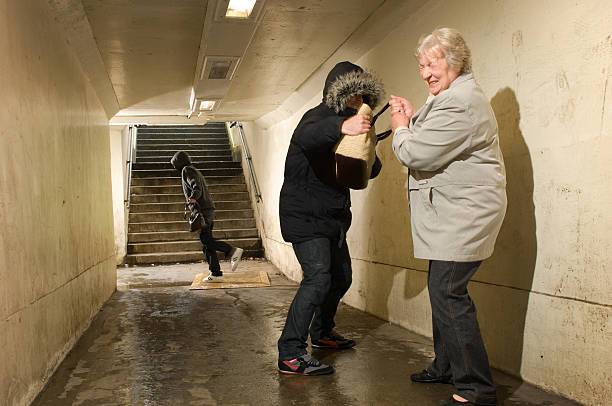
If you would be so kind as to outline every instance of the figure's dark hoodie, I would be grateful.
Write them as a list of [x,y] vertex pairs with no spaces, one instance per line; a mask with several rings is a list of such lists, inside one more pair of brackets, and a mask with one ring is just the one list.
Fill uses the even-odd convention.
[[196,200],[202,210],[211,209],[215,208],[213,201],[208,190],[206,182],[204,177],[198,169],[194,167],[188,154],[183,151],[178,151],[171,160],[171,164],[182,175],[182,186],[185,197],[190,199],[192,198]]
[[[280,193],[279,210],[282,235],[286,241],[295,243],[321,237],[336,239],[341,238],[351,225],[350,198],[350,190],[336,182],[334,148],[341,137],[341,126],[346,119],[356,114],[356,110],[345,106],[351,96],[361,94],[364,98],[364,102],[374,109],[383,93],[382,86],[373,76],[358,66],[348,62],[340,62],[330,71],[325,82],[322,103],[306,112],[298,124],[292,136],[285,163],[284,182]],[[377,156],[372,171],[371,178],[376,177],[383,166]]]

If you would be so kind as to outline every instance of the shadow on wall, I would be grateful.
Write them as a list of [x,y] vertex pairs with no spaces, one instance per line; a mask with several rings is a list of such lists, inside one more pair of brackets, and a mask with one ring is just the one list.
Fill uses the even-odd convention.
[[495,252],[491,258],[483,262],[479,280],[486,280],[502,287],[490,289],[495,294],[488,294],[477,302],[482,321],[481,325],[492,365],[520,377],[523,353],[525,324],[528,308],[529,297],[534,276],[537,250],[535,210],[533,200],[534,181],[531,157],[520,127],[520,108],[514,91],[509,88],[502,88],[490,101],[498,122],[500,143],[506,166],[508,207],[504,222],[497,240]]
[[[354,287],[363,301],[363,310],[385,320],[391,320],[391,308],[396,306],[392,301],[392,291],[402,285],[402,299],[408,300],[421,295],[426,288],[427,274],[427,261],[415,259],[413,254],[407,186],[408,170],[399,163],[391,149],[391,137],[377,145],[377,153],[383,162],[383,168],[378,178],[371,180],[362,198],[361,211],[353,213],[354,219],[358,217],[368,220],[361,223],[355,221],[349,233],[360,236],[359,240],[367,247],[367,262],[358,284]],[[353,268],[356,262],[353,258]]]

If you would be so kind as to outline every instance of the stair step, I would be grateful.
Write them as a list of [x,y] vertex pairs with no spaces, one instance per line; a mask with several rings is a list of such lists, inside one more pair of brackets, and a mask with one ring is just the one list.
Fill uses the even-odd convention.
[[[154,177],[132,178],[132,186],[160,186],[164,185],[177,186],[181,186],[181,179],[177,176],[173,177]],[[244,184],[244,176],[239,176],[206,176],[207,185],[240,184]]]
[[[187,221],[181,218],[181,221],[169,221],[133,223],[129,223],[128,228],[128,233],[140,233],[166,231],[185,231],[188,229],[188,225]],[[247,229],[256,228],[256,223],[254,218],[248,218],[244,219],[228,219],[224,220],[220,219],[215,219],[214,226],[214,231],[232,229]]]
[[138,131],[153,131],[170,130],[182,132],[188,130],[198,131],[219,130],[226,130],[227,126],[226,126],[225,122],[221,122],[212,124],[210,122],[203,125],[164,125],[142,126],[138,126]]
[[169,139],[171,140],[176,139],[181,139],[188,140],[187,143],[193,142],[193,139],[203,139],[207,140],[214,139],[223,139],[227,142],[229,139],[225,131],[210,131],[212,132],[174,133],[166,132],[154,133],[143,133],[139,132],[137,138],[137,142],[158,140]]
[[137,136],[148,135],[161,137],[166,136],[188,136],[193,135],[216,136],[218,137],[223,136],[227,136],[226,128],[210,128],[204,129],[200,128],[192,129],[185,129],[170,128],[166,129],[139,129]]
[[[232,162],[233,160],[232,156],[227,154],[221,155],[199,156],[195,156],[190,154],[192,161],[196,163],[213,162]],[[164,164],[169,163],[172,157],[160,156],[147,156],[145,157],[139,157],[135,159],[134,163],[157,163]]]
[[[229,168],[238,169],[242,169],[241,162],[227,161],[209,161],[207,162],[196,162],[192,165],[201,170],[208,169]],[[175,170],[171,163],[169,162],[145,163],[135,162],[132,166],[132,170]]]
[[145,151],[157,151],[174,150],[175,152],[180,150],[187,151],[197,150],[198,151],[223,150],[229,150],[229,143],[227,142],[222,144],[206,143],[197,144],[193,143],[182,143],[160,144],[155,144],[137,145],[137,154]]
[[[180,211],[164,212],[143,212],[135,213],[130,210],[129,217],[129,223],[155,222],[172,222],[185,221],[184,216],[184,211],[182,208]],[[254,217],[253,209],[229,210],[223,210],[217,209],[215,212],[215,224],[217,220],[236,219],[249,219]]]
[[[140,150],[139,148],[136,152],[137,158],[152,157],[161,157],[169,161],[174,155],[177,151],[181,150],[181,148],[172,148],[163,150],[159,149],[151,150]],[[197,149],[197,152],[192,155],[196,156],[200,157],[205,156],[231,156],[231,149]]]
[[153,125],[139,126],[138,129],[154,129],[177,128],[182,129],[187,128],[187,129],[194,128],[202,128],[221,127],[225,128],[226,124],[224,121],[209,121],[203,124],[163,124]]
[[162,138],[157,137],[153,138],[138,138],[137,143],[137,147],[144,145],[152,145],[177,144],[229,144],[229,139],[226,137],[211,136],[205,137],[184,137],[180,136],[172,137],[166,136]]
[[[185,204],[184,202],[177,203],[173,202],[165,203],[130,203],[130,212],[136,214],[136,213],[155,212],[176,212],[184,210]],[[215,206],[217,210],[245,210],[251,208],[251,201],[215,201]]]
[[226,126],[212,126],[210,127],[195,127],[191,128],[183,127],[144,127],[138,128],[137,136],[146,135],[153,135],[176,134],[182,135],[189,134],[206,134],[227,135]]
[[226,122],[222,121],[208,121],[207,123],[201,124],[163,124],[140,126],[137,128],[142,129],[156,129],[163,128],[161,129],[170,128],[177,128],[181,129],[188,128],[186,129],[193,128],[208,128],[221,127],[226,128]]
[[[182,195],[184,193],[179,181],[177,185],[169,186],[131,186],[131,196],[158,194],[178,194]],[[247,192],[246,184],[220,184],[208,185],[209,191],[213,194],[213,198],[215,198],[215,194],[220,193],[236,193]],[[224,200],[233,200],[231,199],[221,199]]]
[[[199,241],[199,232],[182,231],[173,231],[142,232],[140,233],[129,233],[129,241],[132,243],[157,242],[195,241]],[[222,240],[257,238],[258,236],[258,232],[256,228],[244,229],[231,229],[217,230],[215,226],[213,233],[214,238]]]
[[[153,169],[141,169],[137,170],[132,170],[132,178],[165,177],[174,177],[180,178],[178,171],[174,169],[161,169],[157,170]],[[237,176],[242,175],[242,167],[236,168],[228,168],[206,169],[199,170],[206,179],[210,176]]]
[[202,131],[209,131],[214,130],[218,131],[222,130],[225,131],[226,129],[225,123],[217,125],[212,125],[208,124],[203,126],[198,125],[188,126],[177,126],[173,125],[163,126],[144,126],[138,127],[138,132],[145,132],[168,131],[172,132],[175,131],[179,132]]
[[[137,195],[135,194],[131,196],[131,204],[152,203],[177,203],[184,204],[185,200],[186,200],[181,190],[181,193],[175,194],[157,194]],[[226,202],[229,201],[235,201],[248,202],[250,205],[249,194],[246,192],[224,192],[220,193],[210,193],[214,202],[222,201]]]
[[[127,255],[126,262],[130,265],[163,264],[184,263],[192,263],[204,261],[204,257],[202,251],[171,252],[146,254],[137,254]],[[245,250],[243,254],[243,258],[258,258],[263,257],[263,249],[255,249],[253,250]],[[220,259],[225,259],[223,253],[218,253]],[[208,268],[204,265],[203,271],[206,272]]]
[[[129,243],[127,248],[128,254],[136,254],[153,253],[170,252],[193,251],[197,251],[202,249],[202,245],[200,241],[194,241],[178,241],[158,242],[136,243]],[[251,250],[256,250],[261,249],[261,242],[259,238],[242,238],[238,239],[228,239],[224,241],[233,246]]]

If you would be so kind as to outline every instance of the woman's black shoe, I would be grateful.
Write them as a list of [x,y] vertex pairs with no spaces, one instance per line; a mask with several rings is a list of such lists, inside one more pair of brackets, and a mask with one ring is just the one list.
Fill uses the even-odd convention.
[[439,383],[448,384],[452,383],[452,378],[448,376],[437,377],[431,374],[426,370],[423,370],[422,372],[411,374],[410,378],[413,382],[422,383]]

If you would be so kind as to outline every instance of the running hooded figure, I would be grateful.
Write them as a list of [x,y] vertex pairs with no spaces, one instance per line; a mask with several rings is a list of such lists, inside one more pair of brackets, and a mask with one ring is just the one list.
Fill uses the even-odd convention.
[[231,270],[235,270],[241,258],[243,252],[242,248],[233,247],[222,241],[218,241],[213,238],[214,213],[215,207],[207,186],[205,179],[201,172],[193,165],[189,156],[185,151],[178,151],[171,160],[173,167],[181,174],[182,180],[182,187],[186,200],[189,205],[196,205],[201,212],[206,222],[206,226],[200,232],[200,240],[203,245],[203,253],[209,265],[210,274],[203,280],[209,282],[222,281],[222,273],[217,255],[217,251],[223,252],[226,258],[230,258]]
[[[369,73],[349,62],[340,62],[328,74],[323,93],[323,102],[304,114],[293,134],[286,158],[284,180],[279,201],[281,230],[284,239],[292,244],[294,251],[303,271],[303,279],[288,312],[286,323],[278,343],[279,354],[278,367],[281,373],[308,375],[318,375],[334,373],[333,367],[322,364],[307,353],[307,338],[310,332],[312,346],[317,348],[346,349],[355,346],[355,341],[343,337],[334,331],[334,319],[339,302],[351,285],[352,279],[351,262],[345,236],[351,222],[349,189],[336,182],[336,163],[334,157],[334,148],[343,135],[352,136],[369,132],[371,116],[355,114],[363,102],[374,108],[382,96],[382,85]],[[375,178],[383,167],[377,156],[370,177]]]

